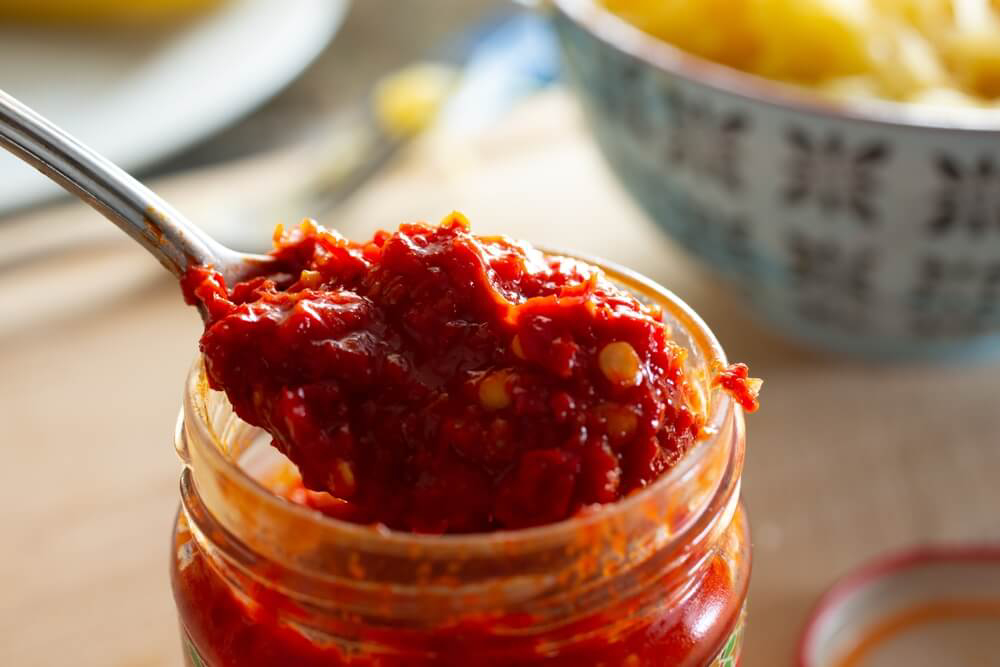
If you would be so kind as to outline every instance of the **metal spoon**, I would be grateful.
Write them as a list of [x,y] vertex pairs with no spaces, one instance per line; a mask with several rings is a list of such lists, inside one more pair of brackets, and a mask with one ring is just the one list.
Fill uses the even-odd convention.
[[10,95],[0,89],[0,145],[29,164],[98,211],[146,249],[168,270],[180,279],[191,266],[210,265],[223,276],[229,285],[262,273],[273,260],[270,256],[239,253],[214,240],[166,202],[131,176]]

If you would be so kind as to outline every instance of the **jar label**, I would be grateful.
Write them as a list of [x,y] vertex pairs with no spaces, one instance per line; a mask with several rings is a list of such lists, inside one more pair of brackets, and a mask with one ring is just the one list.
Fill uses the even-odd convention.
[[190,637],[186,631],[182,629],[182,642],[185,661],[185,667],[208,667],[208,663],[202,658]]
[[745,606],[734,630],[717,656],[707,667],[738,667],[740,662],[746,617],[746,609]]

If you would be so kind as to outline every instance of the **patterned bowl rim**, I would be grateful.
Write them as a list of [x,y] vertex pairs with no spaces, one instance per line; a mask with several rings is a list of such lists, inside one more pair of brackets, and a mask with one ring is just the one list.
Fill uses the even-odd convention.
[[1000,543],[984,543],[923,546],[908,549],[881,557],[851,572],[840,579],[822,595],[808,616],[796,650],[795,667],[821,667],[810,659],[810,651],[819,639],[819,633],[826,619],[837,612],[848,598],[876,582],[900,573],[930,565],[953,563],[994,563],[1000,567]]
[[561,13],[599,39],[615,48],[668,73],[721,92],[726,92],[760,104],[830,118],[837,118],[876,125],[964,132],[1000,132],[1000,109],[940,107],[873,100],[861,100],[841,103],[793,85],[767,79],[698,57],[650,35],[601,6],[597,0],[549,0]]

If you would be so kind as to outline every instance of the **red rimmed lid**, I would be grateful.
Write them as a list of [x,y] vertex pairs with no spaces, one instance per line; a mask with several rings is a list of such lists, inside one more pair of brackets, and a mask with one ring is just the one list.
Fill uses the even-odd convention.
[[798,667],[887,667],[1000,666],[1000,544],[971,546],[927,547],[888,556],[863,567],[839,581],[820,600],[807,623],[798,654]]

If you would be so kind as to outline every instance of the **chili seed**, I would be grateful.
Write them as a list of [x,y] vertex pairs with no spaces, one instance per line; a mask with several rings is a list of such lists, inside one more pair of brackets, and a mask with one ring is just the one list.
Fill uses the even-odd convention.
[[628,342],[619,341],[605,345],[600,352],[598,361],[600,369],[607,379],[614,384],[623,387],[635,387],[641,382],[640,363],[639,355]]
[[499,371],[487,375],[481,382],[479,386],[479,396],[480,402],[487,410],[499,410],[508,407],[512,401],[512,397],[510,392],[507,387],[509,375],[506,371]]

